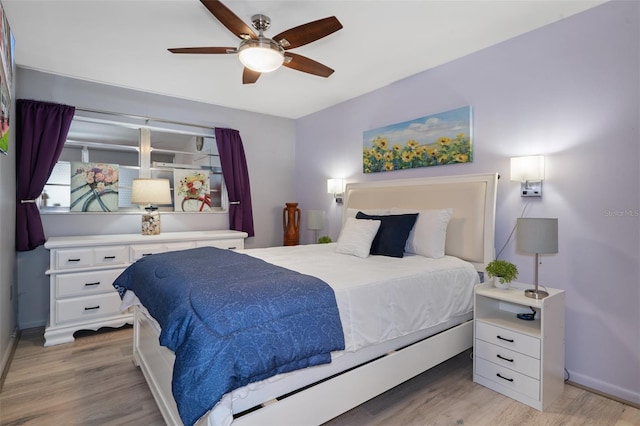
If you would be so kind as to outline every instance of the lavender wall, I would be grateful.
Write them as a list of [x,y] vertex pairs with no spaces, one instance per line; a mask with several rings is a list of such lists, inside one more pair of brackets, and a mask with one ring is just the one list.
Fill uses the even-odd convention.
[[[349,181],[360,181],[490,172],[501,174],[498,192],[496,246],[500,250],[528,201],[518,195],[519,184],[509,181],[509,157],[541,153],[546,156],[547,170],[543,198],[530,201],[525,216],[559,218],[559,254],[545,257],[539,271],[541,284],[566,290],[566,366],[573,381],[640,404],[640,180],[639,169],[640,29],[640,2],[613,2],[609,3],[407,79],[297,121],[296,170],[296,194],[302,208],[327,210],[326,233],[335,239],[339,233],[341,209],[325,191],[326,177],[345,177]],[[361,170],[362,131],[454,108],[465,105],[473,106],[474,163],[364,175]],[[512,240],[501,255],[519,265],[520,281],[533,282],[533,258],[517,254]],[[303,226],[303,241],[311,242],[312,233]]]

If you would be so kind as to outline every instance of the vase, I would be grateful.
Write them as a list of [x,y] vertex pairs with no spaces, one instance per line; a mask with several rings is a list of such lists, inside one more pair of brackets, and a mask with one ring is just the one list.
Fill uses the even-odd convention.
[[293,246],[299,244],[299,236],[300,222],[301,210],[297,207],[298,203],[285,203],[286,207],[283,210],[283,219],[284,241],[284,246]]
[[510,283],[508,282],[501,283],[500,280],[501,277],[496,277],[493,277],[493,283],[496,288],[504,290],[510,288]]

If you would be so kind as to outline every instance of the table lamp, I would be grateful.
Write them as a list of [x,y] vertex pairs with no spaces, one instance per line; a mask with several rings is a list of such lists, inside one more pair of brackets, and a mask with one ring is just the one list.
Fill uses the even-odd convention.
[[131,202],[138,205],[143,206],[146,211],[142,216],[142,235],[155,235],[160,234],[160,217],[157,205],[162,204],[171,204],[171,196],[169,183],[169,179],[133,178],[132,189]]
[[314,243],[317,243],[319,231],[323,229],[324,227],[325,216],[325,212],[320,210],[309,210],[307,213],[307,228],[314,231],[315,238]]
[[536,299],[541,299],[548,296],[548,293],[538,289],[538,278],[539,254],[554,254],[558,252],[558,220],[554,218],[517,218],[517,249],[522,252],[535,254],[534,285],[534,289],[529,289],[525,290],[525,296]]

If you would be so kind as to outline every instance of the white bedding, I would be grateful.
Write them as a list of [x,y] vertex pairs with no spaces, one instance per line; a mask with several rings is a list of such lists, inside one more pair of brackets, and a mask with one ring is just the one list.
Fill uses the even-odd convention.
[[353,351],[392,339],[445,322],[450,318],[471,312],[473,305],[473,286],[479,282],[478,273],[470,263],[451,256],[433,259],[417,255],[407,255],[403,258],[372,256],[363,258],[337,253],[335,249],[336,243],[244,250],[245,253],[276,265],[320,278],[331,286],[335,292],[345,336],[346,351]]

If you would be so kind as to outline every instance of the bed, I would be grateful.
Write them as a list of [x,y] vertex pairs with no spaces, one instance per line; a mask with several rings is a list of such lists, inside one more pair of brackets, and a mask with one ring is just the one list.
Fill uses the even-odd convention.
[[[267,425],[274,424],[319,424],[329,420],[452,357],[472,346],[472,305],[473,285],[481,279],[485,266],[494,257],[494,230],[497,174],[473,175],[398,180],[349,184],[346,189],[343,210],[343,229],[337,244],[251,249],[242,252],[272,264],[317,277],[334,287],[344,333],[346,349],[330,353],[332,362],[281,374],[249,384],[226,394],[197,424]],[[343,235],[354,223],[377,222],[374,218],[387,215],[409,215],[444,210],[449,212],[445,233],[444,257],[433,259],[417,254],[407,254],[401,258],[390,256],[362,256],[346,254]],[[159,344],[160,326],[136,298],[125,295],[124,301],[134,305],[134,361],[141,369],[167,424],[182,424],[172,392],[171,385],[175,354]],[[447,289],[448,297],[423,297],[434,292],[436,287]],[[437,278],[428,286],[420,275],[424,269]],[[431,307],[409,306],[419,300],[430,301]],[[367,221],[353,219],[356,212],[368,214]],[[414,238],[418,247],[420,234],[416,223]],[[449,284],[450,276],[455,276],[459,284]],[[426,310],[436,312],[426,316]],[[416,252],[431,248],[420,247]]]

